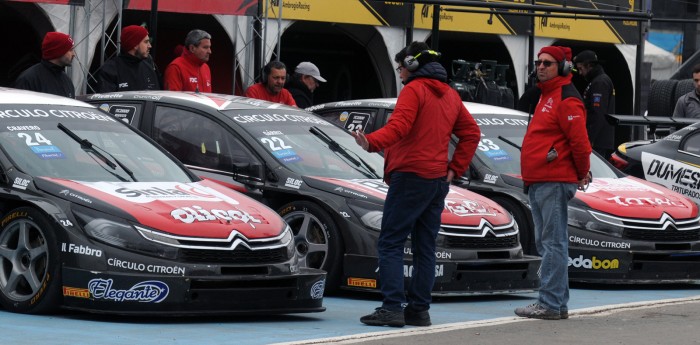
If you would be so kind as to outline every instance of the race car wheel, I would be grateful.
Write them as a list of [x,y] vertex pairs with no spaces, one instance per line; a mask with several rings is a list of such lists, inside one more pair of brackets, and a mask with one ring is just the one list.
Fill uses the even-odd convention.
[[60,262],[55,233],[56,229],[47,221],[46,217],[36,210],[28,207],[21,207],[8,212],[2,217],[0,233],[0,303],[7,310],[12,312],[37,314],[51,311],[59,306],[61,302]]
[[287,204],[280,209],[279,213],[292,229],[295,237],[296,249],[300,267],[305,267],[321,269],[327,272],[325,292],[329,293],[338,290],[342,268],[343,246],[337,225],[326,211],[312,202],[298,201]]
[[518,225],[520,241],[522,247],[525,254],[538,255],[534,241],[534,230],[531,226],[529,221],[521,205],[510,199],[503,197],[492,197],[491,199],[500,205],[511,214]]

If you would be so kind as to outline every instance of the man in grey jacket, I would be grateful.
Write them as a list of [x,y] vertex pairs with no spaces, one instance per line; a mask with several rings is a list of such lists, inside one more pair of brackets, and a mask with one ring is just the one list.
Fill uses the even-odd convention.
[[692,73],[695,89],[682,96],[678,99],[674,109],[673,116],[675,118],[700,118],[700,64],[698,64],[693,67]]

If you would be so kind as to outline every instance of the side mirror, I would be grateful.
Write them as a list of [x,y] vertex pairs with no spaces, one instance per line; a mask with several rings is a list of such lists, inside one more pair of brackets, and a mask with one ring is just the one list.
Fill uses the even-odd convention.
[[244,162],[237,162],[233,164],[233,178],[234,180],[250,186],[258,187],[264,185],[264,172],[265,168],[262,164],[258,163]]

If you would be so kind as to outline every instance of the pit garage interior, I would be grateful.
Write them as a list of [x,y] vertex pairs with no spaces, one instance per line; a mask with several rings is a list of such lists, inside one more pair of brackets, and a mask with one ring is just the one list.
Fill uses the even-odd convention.
[[[287,64],[290,74],[299,61],[313,61],[320,69],[322,74],[328,81],[316,90],[315,103],[363,98],[396,96],[400,81],[397,77],[393,60],[396,50],[386,44],[386,31],[383,36],[379,30],[386,29],[365,25],[344,24],[308,21],[283,21],[280,50],[280,59]],[[215,92],[241,94],[254,77],[235,60],[239,53],[234,49],[247,49],[253,43],[233,44],[238,37],[231,37],[215,15],[158,12],[158,25],[153,54],[161,73],[175,56],[174,50],[190,29],[199,28],[212,34],[212,53],[210,62]],[[0,86],[10,86],[21,71],[39,61],[41,41],[45,32],[55,30],[45,10],[35,3],[4,1],[0,3],[0,32],[21,32],[21,35],[5,35],[14,52],[0,56]],[[459,59],[468,61],[495,60],[500,64],[525,64],[530,61],[513,61],[505,42],[512,42],[512,37],[487,34],[441,31],[439,35],[438,49],[442,54],[441,62],[448,72],[452,72],[452,61]],[[548,39],[539,43],[571,46],[575,54],[585,49],[593,49],[604,62],[604,67],[616,86],[617,114],[632,114],[634,91],[630,68],[620,50],[613,44]],[[95,74],[101,64],[101,48],[99,42],[92,42],[94,52],[92,61],[74,61],[73,67]],[[149,23],[150,11],[124,10],[122,14],[122,26]],[[515,68],[509,68],[506,73],[507,85],[516,97],[524,91],[518,87]],[[402,42],[388,42],[399,48],[406,43],[402,28],[389,28],[395,37],[401,37]],[[430,31],[414,30],[414,39],[425,39],[431,45]],[[107,26],[106,34],[115,37],[117,21],[116,15]],[[276,37],[269,38],[267,56],[274,57]],[[574,80],[581,92],[587,83],[576,74]],[[115,53],[115,49],[108,46],[105,50],[105,59]],[[79,37],[75,37],[77,45],[83,44]],[[270,20],[269,26],[276,25],[276,21]],[[87,93],[91,93],[88,82]],[[526,37],[516,37],[522,41]]]

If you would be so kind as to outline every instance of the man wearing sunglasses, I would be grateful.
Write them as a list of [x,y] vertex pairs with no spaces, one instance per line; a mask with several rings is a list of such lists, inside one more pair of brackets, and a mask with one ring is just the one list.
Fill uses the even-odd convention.
[[568,318],[569,287],[568,282],[568,233],[567,224],[568,202],[576,192],[577,188],[582,189],[589,183],[590,157],[592,150],[586,131],[586,111],[580,95],[571,82],[571,48],[558,46],[546,46],[541,49],[535,62],[539,88],[542,94],[535,108],[522,145],[521,156],[521,174],[528,192],[535,232],[537,250],[542,257],[540,272],[540,288],[537,302],[515,310],[516,315],[529,318],[556,320]]

